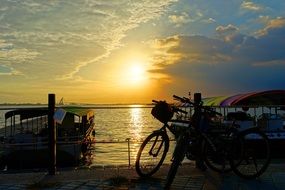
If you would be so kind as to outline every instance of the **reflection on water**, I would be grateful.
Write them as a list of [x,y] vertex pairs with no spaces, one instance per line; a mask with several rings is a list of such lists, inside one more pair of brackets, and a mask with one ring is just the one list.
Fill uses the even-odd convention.
[[137,152],[141,144],[142,140],[154,130],[159,129],[162,124],[158,121],[154,119],[150,113],[152,109],[143,107],[142,108],[135,106],[137,107],[133,107],[118,109],[95,109],[96,138],[97,142],[93,145],[92,156],[92,165],[128,165],[128,143],[126,139],[129,138],[130,140],[130,148],[131,164],[134,164]]
[[131,122],[131,126],[129,128],[130,134],[132,134],[132,138],[136,139],[134,140],[139,140],[143,137],[141,135],[142,125],[141,127],[142,119],[141,108],[132,108],[131,110],[130,108]]
[[[132,127],[131,125],[129,129],[130,133],[130,134],[134,134],[132,136],[134,140],[139,141],[142,139],[142,134],[141,134],[143,126],[141,124],[143,119],[142,116],[143,116],[141,112],[142,112],[141,108],[133,108],[129,110],[131,111],[130,112],[132,121]],[[131,147],[131,151],[134,153],[129,156],[131,156],[131,160],[136,160],[136,153],[138,150],[140,146],[140,143],[133,143]]]

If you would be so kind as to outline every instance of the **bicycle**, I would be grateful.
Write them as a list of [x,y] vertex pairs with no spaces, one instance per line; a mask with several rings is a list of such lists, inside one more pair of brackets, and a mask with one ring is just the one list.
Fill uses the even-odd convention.
[[[152,100],[155,104],[151,112],[154,117],[164,124],[160,129],[159,129],[152,132],[143,142],[137,154],[135,166],[137,174],[142,177],[148,177],[152,175],[157,172],[164,161],[167,153],[169,149],[169,144],[170,140],[167,133],[167,129],[174,134],[176,133],[173,125],[169,125],[168,122],[175,122],[186,123],[186,125],[190,122],[188,121],[176,120],[172,120],[174,113],[178,114],[180,113],[187,114],[187,112],[178,108],[178,107],[170,105],[164,101],[160,101]],[[179,118],[181,117],[176,117]]]
[[[225,141],[222,140],[222,146],[212,139],[210,135],[200,130],[198,130],[197,121],[183,129],[184,130],[178,135],[176,146],[173,154],[172,161],[168,174],[165,187],[169,188],[173,182],[179,166],[187,154],[191,153],[191,149],[188,148],[191,143],[193,135],[202,143],[203,150],[201,153],[205,162],[210,168],[220,172],[233,170],[237,175],[246,179],[251,179],[260,176],[267,168],[270,162],[270,150],[267,136],[262,132],[256,128],[252,128],[238,133],[237,130],[230,130],[224,135],[218,135],[218,137],[230,137],[228,144],[229,149],[224,149]],[[195,107],[195,112],[193,116],[198,121],[207,113],[220,114],[203,106],[199,103],[193,103],[188,99],[179,97],[174,95],[174,98],[179,100],[182,102],[187,102]],[[256,155],[258,152],[254,151],[253,146],[250,146],[252,142],[252,137],[256,138],[261,142],[264,147],[264,152]],[[263,161],[260,167],[257,166],[262,162],[256,160],[261,157]],[[228,163],[226,169],[226,162]],[[251,169],[254,171],[249,171]]]
[[[213,170],[220,173],[226,173],[232,171],[240,177],[247,179],[251,179],[256,178],[263,174],[267,168],[270,163],[271,157],[270,150],[270,146],[268,138],[264,132],[260,131],[260,128],[254,127],[241,131],[238,130],[239,126],[233,123],[232,126],[225,127],[221,130],[207,132],[207,135],[211,140],[215,146],[215,152],[212,147],[209,147],[209,143],[204,144],[203,147],[204,160],[207,166]],[[257,146],[262,147],[262,149],[256,149]]]
[[[139,176],[144,177],[148,177],[152,175],[158,171],[164,160],[169,149],[169,137],[167,133],[167,129],[176,136],[182,128],[189,126],[189,120],[180,120],[182,119],[175,120],[171,120],[174,112],[180,112],[184,114],[188,113],[176,107],[168,105],[166,102],[152,100],[157,105],[153,108],[152,113],[156,119],[163,123],[163,126],[158,130],[152,132],[143,142],[137,154],[135,166],[137,172]],[[194,141],[195,135],[191,138],[192,140],[191,145],[188,146],[189,150],[187,152],[186,157],[190,160],[195,160],[195,156],[190,152],[193,152],[196,146],[194,145],[199,144],[195,139]],[[172,122],[170,126],[168,122]]]

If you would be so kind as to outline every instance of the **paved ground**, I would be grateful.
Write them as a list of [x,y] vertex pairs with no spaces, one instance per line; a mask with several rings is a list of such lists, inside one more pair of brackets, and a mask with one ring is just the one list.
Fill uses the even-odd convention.
[[[17,173],[0,173],[0,189],[6,190],[39,189],[74,190],[78,189],[82,190],[95,189],[107,189],[105,190],[113,189],[126,190],[124,189],[137,190],[143,190],[147,189],[156,190],[163,189],[165,183],[165,179],[169,166],[163,166],[156,175],[151,178],[145,179],[139,178],[133,168],[100,168],[68,169],[58,171],[56,175],[50,175],[44,171],[32,171]],[[285,164],[271,164],[266,173],[256,180],[244,180],[239,178],[232,173],[225,175],[221,175],[209,170],[202,172],[195,168],[193,165],[187,164],[180,167],[171,189],[208,190],[285,190]]]

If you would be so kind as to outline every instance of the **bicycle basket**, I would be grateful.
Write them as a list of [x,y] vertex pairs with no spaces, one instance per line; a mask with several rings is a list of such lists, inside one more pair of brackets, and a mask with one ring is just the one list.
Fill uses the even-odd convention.
[[161,101],[159,102],[152,108],[151,113],[153,116],[161,122],[164,123],[168,122],[173,116],[173,111],[171,107],[171,106],[164,101]]

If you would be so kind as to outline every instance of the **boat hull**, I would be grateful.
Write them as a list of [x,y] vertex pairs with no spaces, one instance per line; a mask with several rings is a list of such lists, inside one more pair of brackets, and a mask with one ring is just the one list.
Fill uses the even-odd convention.
[[[47,168],[49,165],[50,156],[48,146],[39,145],[38,148],[35,144],[34,146],[28,145],[18,145],[6,144],[4,147],[5,153],[2,157],[1,161],[1,165],[10,169],[16,169],[39,168]],[[82,155],[81,148],[81,144],[77,143],[70,143],[66,144],[61,143],[57,145],[56,158],[56,163],[57,167],[78,166]]]

